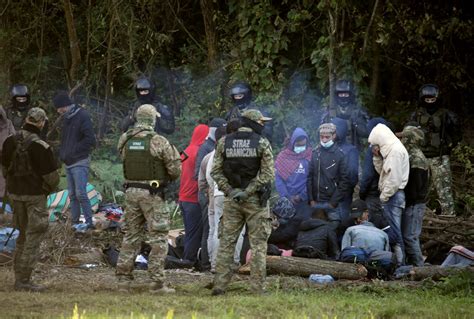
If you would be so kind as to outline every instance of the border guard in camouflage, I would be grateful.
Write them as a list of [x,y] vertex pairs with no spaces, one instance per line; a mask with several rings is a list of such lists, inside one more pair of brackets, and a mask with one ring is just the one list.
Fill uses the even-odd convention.
[[267,240],[271,231],[271,221],[268,203],[271,187],[271,183],[274,179],[274,161],[270,143],[265,137],[261,136],[265,123],[271,119],[263,116],[260,111],[253,109],[242,112],[242,127],[237,131],[222,138],[218,142],[211,174],[219,188],[225,195],[223,214],[219,232],[221,236],[216,265],[216,274],[214,280],[213,295],[219,295],[224,294],[233,273],[233,261],[234,251],[238,237],[243,227],[247,225],[250,244],[252,251],[251,276],[253,288],[257,293],[265,292],[266,262]]
[[[178,178],[181,172],[180,156],[176,148],[164,137],[158,134],[154,130],[156,118],[160,116],[153,105],[145,104],[137,108],[135,126],[121,136],[118,143],[118,148],[123,160],[124,175],[126,180],[124,185],[126,204],[124,219],[124,236],[116,270],[119,291],[128,291],[133,288],[134,284],[132,272],[134,268],[134,262],[142,242],[147,242],[151,247],[150,259],[148,265],[148,271],[150,279],[149,292],[154,293],[173,293],[174,289],[167,287],[164,278],[164,264],[168,246],[167,238],[170,224],[169,215],[164,206],[164,188],[169,182]],[[148,228],[148,234],[145,233],[145,223]]]
[[59,183],[58,163],[50,146],[44,141],[39,136],[47,120],[46,111],[35,106],[27,112],[24,124],[19,132],[14,135],[10,135],[4,142],[1,160],[4,174],[7,180],[7,190],[13,205],[15,227],[19,229],[20,233],[14,256],[15,290],[39,292],[46,288],[31,282],[31,276],[37,262],[40,245],[48,228],[48,211],[46,205],[48,194],[55,191]]
[[442,214],[450,216],[455,215],[454,202],[452,191],[452,179],[449,155],[451,151],[461,139],[462,135],[457,115],[448,109],[440,107],[439,96],[439,90],[437,86],[433,84],[424,84],[419,91],[419,98],[420,102],[419,107],[411,116],[410,120],[418,123],[425,134],[425,142],[422,150],[429,162],[432,176],[432,184],[437,192]]

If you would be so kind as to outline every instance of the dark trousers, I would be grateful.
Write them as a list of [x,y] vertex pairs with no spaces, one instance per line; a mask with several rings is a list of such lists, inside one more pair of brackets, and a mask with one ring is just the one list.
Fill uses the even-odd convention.
[[186,202],[182,201],[180,204],[180,208],[182,213],[185,231],[184,246],[184,252],[183,259],[194,261],[196,260],[198,251],[201,245],[202,231],[202,217],[200,205],[198,203]]
[[201,218],[202,227],[201,250],[200,258],[201,266],[200,264],[201,270],[210,270],[211,266],[209,257],[208,246],[208,241],[210,226],[209,228],[208,207],[209,201],[207,196],[203,192],[199,192],[199,200],[201,211],[202,220]]

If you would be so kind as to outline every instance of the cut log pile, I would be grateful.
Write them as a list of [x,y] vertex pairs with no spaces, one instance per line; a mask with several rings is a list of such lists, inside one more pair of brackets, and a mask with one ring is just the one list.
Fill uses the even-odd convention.
[[[460,245],[470,249],[474,249],[474,216],[466,217],[447,217],[434,214],[431,210],[427,209],[424,218],[421,239],[423,251],[424,255],[428,256],[428,260],[430,262],[443,260],[447,251],[452,247],[456,245]],[[440,255],[438,259],[433,257],[437,255]]]

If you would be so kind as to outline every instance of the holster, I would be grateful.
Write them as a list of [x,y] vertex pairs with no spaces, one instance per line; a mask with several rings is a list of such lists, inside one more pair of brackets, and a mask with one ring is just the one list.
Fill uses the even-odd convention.
[[162,185],[158,186],[160,187],[155,187],[151,185],[146,183],[133,182],[131,183],[124,183],[123,185],[125,189],[125,190],[129,188],[138,188],[145,189],[149,191],[150,195],[157,195],[164,199],[164,186]]

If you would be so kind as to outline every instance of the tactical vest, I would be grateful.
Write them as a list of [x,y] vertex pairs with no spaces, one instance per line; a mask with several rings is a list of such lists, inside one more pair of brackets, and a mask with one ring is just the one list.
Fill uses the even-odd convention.
[[124,175],[127,180],[134,180],[138,181],[143,180],[158,180],[161,185],[165,185],[170,180],[163,160],[151,155],[150,148],[151,139],[157,134],[154,132],[148,131],[139,133],[140,135],[146,133],[142,136],[133,135],[137,131],[131,130],[127,134],[128,138],[124,146],[124,162],[123,160]]
[[27,110],[23,111],[20,111],[11,107],[6,110],[6,113],[7,117],[12,123],[16,131],[19,131],[23,125],[27,114]]
[[22,179],[26,179],[37,178],[37,174],[34,172],[30,157],[28,150],[29,146],[34,142],[40,140],[37,134],[27,132],[22,130],[15,135],[16,147],[12,156],[10,164],[7,170],[7,174],[9,178]]
[[253,178],[255,178],[260,168],[261,157],[258,153],[259,139],[260,141],[261,136],[253,132],[246,132],[238,131],[225,137],[224,156],[223,171],[224,175],[228,180],[230,185],[234,188],[238,188],[245,189]]
[[[425,143],[421,148],[426,157],[433,157],[440,156],[443,147],[442,143],[443,135],[443,127],[444,123],[443,118],[446,114],[442,111],[438,111],[431,115],[425,112],[419,111],[417,114],[417,121],[422,128],[425,134]],[[445,140],[443,143],[448,143]]]

